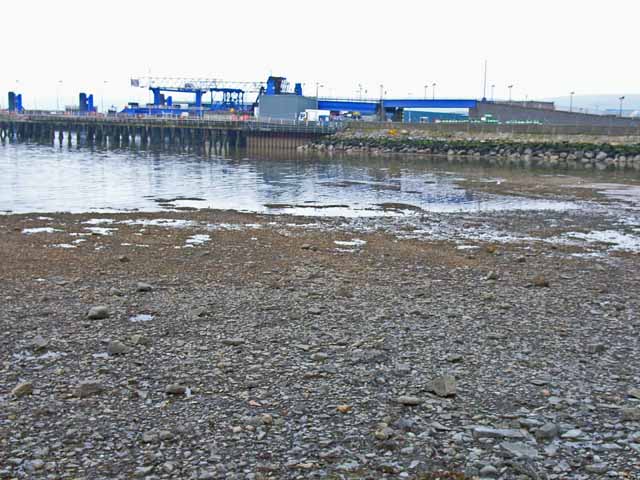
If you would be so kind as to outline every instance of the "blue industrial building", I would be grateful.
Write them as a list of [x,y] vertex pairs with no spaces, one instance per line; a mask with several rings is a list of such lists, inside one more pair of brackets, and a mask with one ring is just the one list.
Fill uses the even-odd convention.
[[[376,115],[380,118],[391,119],[397,121],[403,121],[406,109],[471,109],[477,106],[478,101],[473,99],[415,99],[411,98],[403,99],[392,99],[368,100],[318,99],[318,109],[325,110],[329,110],[333,112],[344,112],[357,113],[364,116]],[[381,113],[384,108],[384,117]]]

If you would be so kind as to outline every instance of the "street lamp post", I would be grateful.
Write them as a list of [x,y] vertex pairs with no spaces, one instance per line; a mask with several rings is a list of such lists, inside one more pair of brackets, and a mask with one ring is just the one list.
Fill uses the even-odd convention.
[[319,96],[319,88],[324,88],[324,85],[323,85],[318,82],[316,82],[316,98],[320,97]]
[[59,111],[60,111],[59,100],[59,93],[60,87],[62,84],[62,80],[59,80],[56,85],[56,110]]
[[432,83],[432,100],[435,100],[435,91],[436,83],[434,83],[436,82]]
[[108,82],[107,80],[104,80],[101,94],[101,113],[104,114],[104,91]]
[[487,81],[487,61],[485,58],[484,65],[484,73],[483,92],[483,101],[486,101],[486,97]]
[[491,100],[493,103],[494,99],[494,96],[495,84],[492,84],[491,87]]
[[362,93],[363,87],[362,89],[362,84],[358,84],[359,94],[359,99],[362,100]]
[[514,85],[512,84],[510,85],[508,85],[509,93],[509,103],[513,102],[512,101],[512,89]]
[[427,90],[429,85],[427,84],[425,84],[424,87],[424,98],[426,101],[427,97]]
[[571,91],[570,94],[570,101],[569,112],[572,112],[573,102],[573,97],[575,93],[575,91]]
[[623,106],[623,102],[625,98],[625,96],[620,96],[622,97],[619,97],[620,104],[619,111],[619,116],[622,117]]

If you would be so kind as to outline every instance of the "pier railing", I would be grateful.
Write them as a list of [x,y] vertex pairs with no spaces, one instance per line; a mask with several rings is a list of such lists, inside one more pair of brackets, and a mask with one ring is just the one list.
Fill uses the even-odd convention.
[[125,114],[103,115],[86,115],[39,112],[16,113],[0,112],[0,120],[16,122],[51,123],[78,123],[99,125],[100,124],[116,124],[138,126],[142,124],[155,127],[174,127],[227,129],[251,131],[301,131],[307,133],[332,133],[342,128],[343,124],[339,122],[317,123],[297,120],[264,118],[230,118],[222,116],[211,117],[149,116],[144,115],[136,116]]

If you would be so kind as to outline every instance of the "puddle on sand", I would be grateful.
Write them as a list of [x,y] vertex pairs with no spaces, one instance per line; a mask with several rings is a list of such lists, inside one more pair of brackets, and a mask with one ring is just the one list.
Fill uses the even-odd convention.
[[595,245],[600,244],[605,244],[610,250],[619,251],[623,251],[640,252],[640,237],[613,230],[605,230],[603,231],[592,231],[587,233],[581,232],[568,232],[563,235],[564,239],[571,241],[576,239],[588,243]]
[[358,238],[347,241],[335,240],[334,243],[340,247],[352,247],[350,248],[336,248],[335,251],[343,253],[355,253],[362,250],[362,248],[367,242]]
[[222,223],[217,224],[207,224],[206,227],[208,230],[212,230],[214,231],[218,230],[229,231],[239,231],[247,229],[260,229],[264,226],[260,224],[238,224]]
[[115,231],[119,230],[117,228],[99,227],[85,227],[85,231],[86,230],[92,233],[92,234],[105,236],[112,235],[114,231]]
[[106,218],[98,218],[94,219],[90,219],[81,223],[91,225],[112,224],[115,220],[114,219]]
[[154,320],[154,316],[150,314],[138,314],[129,317],[129,321],[136,323],[139,322],[146,322]]
[[76,245],[66,244],[67,243],[63,243],[61,244],[54,244],[50,246],[53,248],[70,249],[74,249],[78,247]]
[[27,228],[22,230],[22,233],[28,235],[40,233],[50,233],[61,232],[64,230],[57,229],[50,227],[36,227],[34,228]]
[[338,240],[334,241],[335,244],[341,246],[345,246],[360,247],[364,246],[367,242],[363,240],[359,239],[352,239],[354,240],[346,241],[340,241]]
[[178,219],[165,219],[162,218],[158,219],[144,219],[126,220],[117,223],[128,225],[156,226],[171,228],[184,228],[193,226],[196,222],[188,220]]
[[461,250],[475,250],[480,248],[479,246],[473,245],[458,245],[456,248],[456,249]]
[[34,355],[26,351],[21,351],[12,355],[14,359],[23,361],[24,360],[32,361],[35,360],[50,360],[54,361],[62,357],[68,355],[63,352],[49,351],[41,355]]
[[210,241],[210,235],[206,234],[196,234],[189,237],[186,241],[186,247],[190,247],[202,245]]
[[630,185],[614,183],[595,183],[591,184],[581,185],[582,187],[594,189],[606,197],[612,200],[616,200],[631,204],[636,207],[640,206],[640,186],[636,185]]

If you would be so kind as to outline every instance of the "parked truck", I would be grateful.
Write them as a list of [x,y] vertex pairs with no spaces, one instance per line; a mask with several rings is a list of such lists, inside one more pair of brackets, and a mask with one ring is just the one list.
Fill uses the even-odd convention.
[[298,119],[300,121],[307,122],[311,122],[323,124],[330,122],[330,110],[307,109],[303,112],[300,111]]

